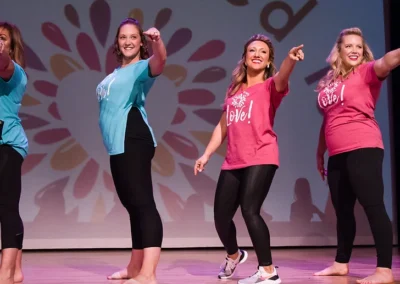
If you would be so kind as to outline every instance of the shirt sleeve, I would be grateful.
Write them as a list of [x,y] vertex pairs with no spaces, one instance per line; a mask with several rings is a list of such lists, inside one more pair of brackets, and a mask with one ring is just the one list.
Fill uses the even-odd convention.
[[382,84],[382,80],[378,78],[374,69],[374,67],[375,61],[372,61],[365,63],[360,66],[360,72],[361,76],[363,76],[365,83],[367,83],[369,85],[380,85]]
[[14,70],[13,74],[10,79],[6,81],[2,78],[0,78],[0,91],[1,89],[0,95],[8,95],[12,92],[11,91],[19,87],[25,87],[27,82],[27,78],[25,72],[22,67],[13,61],[12,61],[14,65]]
[[267,87],[270,93],[271,97],[271,101],[276,109],[280,104],[284,96],[285,97],[289,92],[289,83],[283,91],[279,92],[276,89],[275,80],[274,82],[274,77],[271,77],[271,78],[267,80]]

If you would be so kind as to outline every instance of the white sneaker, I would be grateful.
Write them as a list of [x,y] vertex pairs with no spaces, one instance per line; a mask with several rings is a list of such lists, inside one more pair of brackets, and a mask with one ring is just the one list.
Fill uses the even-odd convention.
[[247,252],[243,250],[239,250],[239,255],[235,261],[227,256],[225,260],[220,267],[221,269],[218,275],[219,280],[220,279],[228,279],[232,277],[233,276],[235,271],[238,264],[242,264],[246,261],[248,257],[248,253]]
[[271,273],[267,273],[264,269],[263,267],[259,267],[258,271],[256,273],[249,277],[238,281],[238,284],[274,284],[281,283],[281,280],[278,275],[275,267],[274,266],[274,271]]

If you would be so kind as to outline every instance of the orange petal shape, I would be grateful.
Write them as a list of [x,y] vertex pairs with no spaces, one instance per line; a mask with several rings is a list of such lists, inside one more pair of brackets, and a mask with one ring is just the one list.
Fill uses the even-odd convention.
[[74,189],[73,193],[75,198],[80,199],[85,198],[92,190],[96,182],[98,176],[99,170],[99,165],[94,159],[90,159],[82,170],[77,179],[74,185]]
[[164,70],[162,74],[168,78],[169,80],[174,81],[176,86],[180,86],[182,82],[184,82],[187,76],[187,72],[186,68],[180,65],[172,64],[165,66]]
[[93,212],[91,220],[92,223],[101,223],[103,222],[105,217],[106,217],[106,209],[103,197],[100,195],[97,199],[96,203],[93,209]]
[[[190,131],[190,132],[200,143],[206,147],[208,144],[212,135],[212,132],[202,131]],[[226,139],[216,151],[216,153],[224,157],[225,157],[226,153]]]
[[71,138],[65,143],[59,147],[53,155],[50,162],[51,166],[54,170],[59,170],[64,171],[73,169],[79,165],[89,157],[87,153],[75,139]]
[[171,176],[174,174],[175,170],[175,161],[172,155],[162,142],[157,146],[156,150],[155,155],[152,161],[152,169],[159,174],[163,176]]
[[78,70],[83,70],[83,68],[75,61],[71,58],[67,56],[60,54],[56,54],[52,56],[50,60],[50,64],[53,74],[60,80],[72,73]]
[[25,159],[22,165],[22,175],[24,175],[28,173],[32,170],[38,165],[40,164],[40,163],[44,158],[47,154],[29,154]]
[[33,97],[27,94],[25,94],[23,98],[21,103],[23,107],[33,106],[41,104],[41,102]]
[[185,203],[179,195],[166,186],[159,183],[158,185],[159,185],[161,196],[163,200],[163,202],[168,212],[168,213],[173,220],[177,221],[182,219],[184,207]]
[[103,178],[104,184],[106,188],[107,189],[112,192],[115,192],[115,187],[112,176],[107,172],[105,171],[103,171]]
[[140,24],[142,27],[144,22],[144,18],[143,11],[141,9],[137,8],[133,9],[132,9],[129,14],[129,17],[132,18],[136,19]]

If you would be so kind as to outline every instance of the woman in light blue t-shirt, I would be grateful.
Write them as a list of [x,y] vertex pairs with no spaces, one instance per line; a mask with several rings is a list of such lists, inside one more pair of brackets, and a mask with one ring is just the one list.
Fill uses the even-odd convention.
[[19,29],[15,26],[6,22],[1,22],[0,25],[0,209],[1,241],[2,249],[0,275],[0,283],[5,284],[11,284],[15,282],[22,282],[23,278],[21,267],[23,238],[24,234],[24,228],[22,220],[19,213],[19,204],[21,192],[21,170],[23,161],[27,154],[28,148],[28,141],[18,116],[27,83],[27,77],[23,69],[25,66],[22,39]]
[[[127,18],[119,25],[114,44],[114,52],[121,65],[105,78],[98,86],[96,91],[99,104],[99,124],[104,144],[110,157],[110,167],[116,190],[121,202],[128,212],[130,217],[132,244],[131,260],[126,269],[114,273],[107,279],[133,279],[140,283],[156,283],[155,271],[159,260],[163,234],[162,222],[154,200],[151,173],[151,162],[155,152],[156,143],[152,129],[149,124],[144,106],[147,95],[157,76],[162,73],[166,60],[166,50],[157,28],[151,28],[144,33],[139,22],[131,18]],[[151,43],[153,55],[149,56],[147,40]]]

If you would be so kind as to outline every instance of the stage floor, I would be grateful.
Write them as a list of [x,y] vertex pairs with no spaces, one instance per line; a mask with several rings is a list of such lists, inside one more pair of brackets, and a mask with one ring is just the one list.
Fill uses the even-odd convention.
[[[104,283],[117,284],[127,283],[127,280],[107,281],[106,276],[126,265],[129,259],[130,251],[86,251],[34,252],[26,251],[23,260],[25,279],[24,284],[49,284],[92,283],[100,284]],[[359,248],[354,250],[351,266],[350,276],[344,277],[313,277],[313,272],[323,269],[333,261],[335,249],[273,249],[273,256],[275,265],[279,266],[278,271],[283,283],[323,283],[342,284],[355,283],[356,279],[366,276],[374,271],[375,265],[375,250],[370,248]],[[163,250],[158,271],[159,284],[187,284],[236,283],[238,279],[246,277],[254,273],[257,265],[256,258],[253,250],[249,250],[249,260],[239,267],[233,280],[225,281],[219,281],[216,276],[225,253],[221,250]],[[399,250],[394,248],[393,270],[395,275],[396,283],[400,283],[400,259]]]

